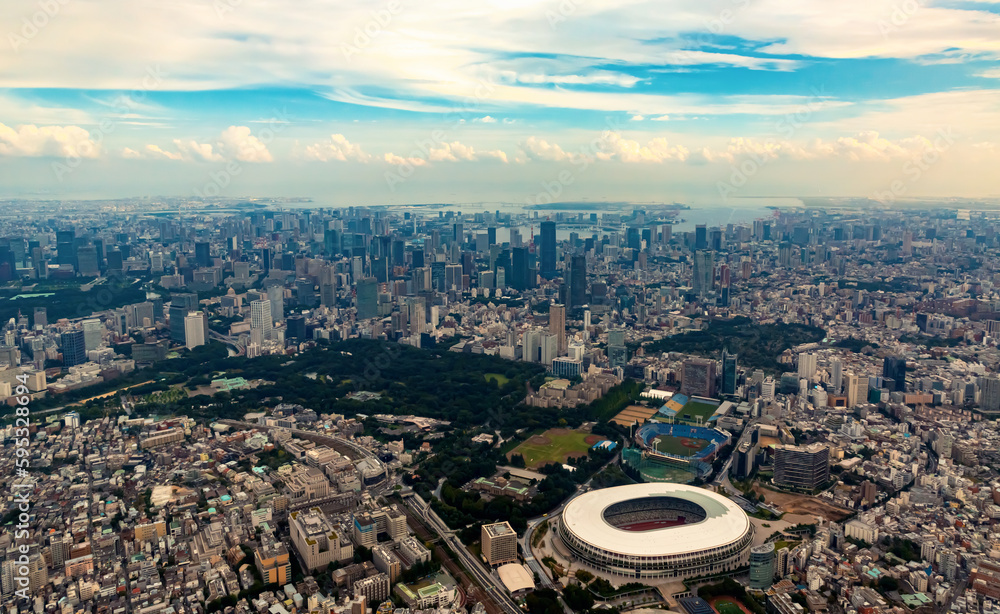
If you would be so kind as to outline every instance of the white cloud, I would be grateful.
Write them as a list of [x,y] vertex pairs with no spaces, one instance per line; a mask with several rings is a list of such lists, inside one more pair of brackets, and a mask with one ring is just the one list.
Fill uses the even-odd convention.
[[220,145],[228,158],[235,159],[242,162],[272,162],[273,158],[266,146],[261,140],[252,134],[250,128],[245,126],[229,126],[220,137]]
[[984,78],[1000,79],[1000,68],[992,68],[994,69],[989,69],[977,74],[977,76]]
[[359,145],[353,144],[342,134],[332,134],[329,141],[314,144],[306,147],[304,157],[309,160],[326,161],[334,160],[339,161],[351,161],[366,162],[370,160],[371,156],[363,151]]
[[121,156],[126,159],[141,159],[143,154],[129,147],[125,147],[121,152]]
[[505,163],[508,161],[506,153],[500,150],[495,150],[477,151],[472,147],[456,141],[449,143],[442,143],[440,147],[430,149],[427,157],[429,161],[476,161],[486,159],[495,159]]
[[427,164],[427,160],[417,157],[402,157],[392,153],[386,153],[384,156],[384,160],[391,165],[400,165],[423,166]]
[[488,115],[483,117],[475,119],[474,121],[482,123],[496,123],[496,119]]
[[100,154],[100,145],[93,140],[88,131],[78,126],[37,126],[33,124],[20,125],[15,129],[0,122],[0,155],[7,156],[37,157],[44,156],[79,158],[97,158]]
[[637,115],[639,114],[631,116],[630,120],[633,121],[642,121],[645,119],[643,115]]
[[597,158],[603,160],[616,160],[627,163],[649,162],[658,163],[671,161],[682,162],[688,158],[689,150],[683,146],[669,144],[667,139],[660,137],[650,140],[646,145],[642,145],[638,141],[627,139],[616,133],[607,133],[602,139],[601,146],[596,153]]
[[547,141],[538,137],[531,136],[519,145],[522,150],[528,159],[533,160],[553,161],[558,162],[578,159],[576,155],[565,151],[557,144],[550,143]]

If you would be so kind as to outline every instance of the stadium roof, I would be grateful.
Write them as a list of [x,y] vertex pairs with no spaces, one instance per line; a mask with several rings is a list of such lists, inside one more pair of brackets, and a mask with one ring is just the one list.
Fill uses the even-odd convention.
[[[562,514],[562,524],[581,540],[599,548],[624,555],[651,556],[692,553],[727,545],[739,539],[750,527],[749,517],[737,504],[722,496],[702,488],[680,484],[658,483],[621,486],[591,491],[576,498],[567,505]],[[604,510],[615,503],[655,496],[675,497],[695,503],[706,511],[706,519],[700,522],[645,531],[627,531],[609,524],[603,517]]]
[[499,567],[497,571],[502,582],[509,592],[513,593],[522,590],[534,589],[533,577],[523,565],[514,563],[509,563]]

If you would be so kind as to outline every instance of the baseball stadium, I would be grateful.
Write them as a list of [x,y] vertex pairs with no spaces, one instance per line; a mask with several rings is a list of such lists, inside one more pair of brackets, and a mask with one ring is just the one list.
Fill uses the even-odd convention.
[[712,428],[654,422],[650,422],[639,428],[635,434],[635,443],[651,455],[658,455],[681,461],[692,463],[711,463],[718,451],[730,442],[730,435],[724,431]]
[[754,529],[745,512],[728,499],[705,489],[679,484],[638,484],[591,491],[572,500],[563,511],[557,530],[563,542],[578,560],[602,572],[638,579],[687,578],[731,571],[747,565]]

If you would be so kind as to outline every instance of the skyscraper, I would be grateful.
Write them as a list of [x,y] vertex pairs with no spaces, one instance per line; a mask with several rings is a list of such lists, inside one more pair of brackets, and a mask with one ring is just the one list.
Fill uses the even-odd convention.
[[171,299],[168,314],[170,319],[169,323],[170,339],[176,343],[181,344],[186,344],[185,325],[185,317],[192,311],[196,311],[198,307],[198,298],[197,294],[189,293],[176,293],[171,295]]
[[208,267],[212,265],[212,261],[210,253],[210,243],[206,241],[201,241],[195,243],[195,260],[198,267]]
[[60,338],[62,348],[63,364],[67,367],[78,365],[87,362],[84,330],[72,330],[62,333]]
[[261,340],[267,340],[271,338],[271,333],[273,322],[271,311],[271,301],[264,299],[260,299],[250,302],[251,322],[251,330],[260,330],[260,336]]
[[565,305],[559,304],[551,304],[549,312],[549,330],[550,334],[556,335],[558,342],[557,350],[559,356],[565,355],[567,351],[566,318],[566,309]]
[[764,590],[768,588],[772,585],[775,572],[775,543],[771,541],[753,547],[750,552],[749,565],[750,565],[748,586],[753,589]]
[[774,465],[774,481],[776,485],[809,490],[813,490],[825,484],[829,479],[829,447],[817,442],[806,446],[782,445],[775,446]]
[[694,253],[692,285],[693,291],[700,297],[702,297],[711,291],[714,279],[714,258],[712,253],[708,251],[702,250]]
[[735,354],[731,354],[724,348],[722,356],[722,394],[731,395],[735,395],[737,386],[737,360],[738,356]]
[[803,353],[798,355],[798,375],[799,379],[811,379],[815,373],[817,368],[817,358],[815,354],[807,353]]
[[373,318],[378,315],[377,305],[377,291],[378,285],[376,279],[372,277],[369,277],[358,280],[356,288],[356,296],[357,318],[361,320]]
[[695,250],[704,250],[708,248],[707,227],[703,224],[696,225],[695,238]]
[[547,279],[553,279],[556,275],[556,225],[554,221],[548,220],[541,223],[540,267],[539,274]]
[[570,278],[569,305],[570,309],[581,306],[587,303],[586,294],[586,257],[583,255],[573,255],[570,264]]
[[987,376],[980,379],[981,394],[980,397],[980,409],[984,412],[1000,412],[1000,378],[993,376]]
[[893,380],[892,384],[891,391],[905,391],[906,362],[905,358],[897,356],[886,356],[883,362],[883,378]]
[[204,345],[206,341],[204,333],[205,327],[204,320],[206,316],[204,312],[198,311],[191,312],[184,318],[185,332],[185,344],[188,349],[192,349],[199,346]]
[[842,363],[839,359],[833,359],[831,362],[831,386],[832,384],[834,394],[840,394],[842,389],[843,374]]
[[683,366],[681,392],[689,396],[693,395],[711,397],[715,397],[716,373],[716,367],[717,363],[713,360],[695,358],[684,361]]
[[81,325],[83,330],[85,347],[87,351],[97,349],[102,341],[103,337],[104,325],[100,319],[95,318],[84,320]]
[[265,284],[268,299],[271,303],[271,308],[272,324],[282,321],[284,318],[284,287],[282,283],[274,281]]

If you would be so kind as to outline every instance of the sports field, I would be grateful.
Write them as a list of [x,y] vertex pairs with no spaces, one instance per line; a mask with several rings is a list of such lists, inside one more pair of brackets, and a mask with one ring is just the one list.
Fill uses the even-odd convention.
[[508,454],[508,458],[515,454],[520,454],[524,459],[527,468],[537,468],[550,463],[565,463],[568,458],[586,456],[590,447],[607,438],[587,432],[562,428],[550,429],[539,435],[535,435],[523,442]]
[[702,439],[672,436],[668,435],[660,435],[653,440],[653,448],[660,452],[685,457],[691,456],[712,444],[709,441]]
[[719,614],[746,614],[745,609],[734,598],[725,596],[715,598],[711,602],[711,604]]
[[[712,416],[719,406],[718,402],[712,403],[691,399],[683,407],[678,413],[676,418],[678,422],[704,423]],[[696,419],[701,416],[701,421]]]

